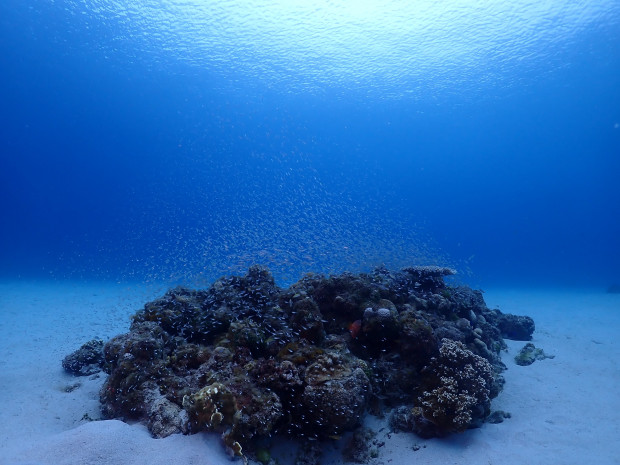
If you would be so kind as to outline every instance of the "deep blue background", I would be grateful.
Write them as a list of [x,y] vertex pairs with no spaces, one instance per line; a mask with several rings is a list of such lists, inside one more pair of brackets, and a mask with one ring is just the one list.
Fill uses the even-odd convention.
[[110,25],[90,23],[88,31],[69,10],[38,1],[36,12],[13,0],[0,6],[0,208],[0,275],[7,277],[62,277],[187,281],[208,280],[227,272],[239,272],[253,262],[266,263],[282,281],[296,279],[303,271],[361,270],[383,262],[394,267],[412,263],[454,265],[467,282],[482,285],[592,285],[604,287],[620,280],[620,77],[620,26],[585,33],[556,60],[571,64],[565,68],[512,68],[512,86],[480,83],[476,96],[452,93],[432,99],[388,98],[354,87],[304,93],[265,85],[244,74],[225,92],[227,76],[172,61],[152,65],[147,58],[130,59],[127,44],[113,55],[82,44],[98,37],[105,43]]

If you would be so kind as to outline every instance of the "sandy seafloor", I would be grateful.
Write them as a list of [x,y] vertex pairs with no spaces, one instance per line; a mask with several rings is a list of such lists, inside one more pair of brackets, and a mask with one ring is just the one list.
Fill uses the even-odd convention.
[[[504,390],[493,402],[493,408],[509,412],[513,416],[500,424],[491,424],[443,439],[423,440],[409,433],[388,434],[390,430],[372,416],[367,421],[381,430],[376,438],[385,442],[373,464],[465,464],[469,465],[554,464],[620,464],[620,294],[607,294],[604,289],[490,289],[485,292],[486,305],[507,312],[532,316],[537,324],[533,342],[556,358],[539,361],[528,367],[517,366],[512,359],[525,342],[507,341],[509,348],[502,356],[508,368]],[[145,427],[114,421],[86,421],[84,416],[99,420],[98,390],[104,378],[75,378],[64,373],[60,362],[63,357],[94,337],[106,339],[128,330],[130,316],[146,302],[162,294],[165,289],[153,286],[83,282],[13,282],[0,282],[0,464],[85,464],[214,465],[235,463],[224,452],[214,435],[173,436],[165,439],[152,439]],[[294,449],[290,443],[274,439],[272,451],[282,465],[293,463]],[[338,449],[347,438],[327,444],[321,464],[343,463]],[[70,392],[65,391],[76,383],[82,384]]]

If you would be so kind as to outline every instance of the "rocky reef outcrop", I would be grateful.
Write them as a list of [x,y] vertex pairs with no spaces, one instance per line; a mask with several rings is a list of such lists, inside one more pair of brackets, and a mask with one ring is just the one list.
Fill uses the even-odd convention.
[[77,376],[86,376],[94,374],[101,371],[104,358],[104,341],[96,339],[84,343],[79,349],[65,357],[61,363],[65,371]]
[[337,436],[359,427],[366,412],[381,413],[386,406],[392,408],[394,425],[427,437],[459,432],[479,425],[490,412],[490,403],[504,385],[499,351],[506,347],[503,337],[510,336],[529,339],[534,328],[533,321],[502,314],[486,307],[481,293],[464,286],[448,286],[443,279],[455,271],[439,267],[411,267],[395,272],[382,267],[368,273],[329,276],[309,274],[286,289],[278,287],[268,269],[253,265],[245,276],[223,277],[206,290],[175,288],[134,314],[129,332],[112,338],[104,345],[102,365],[108,376],[99,396],[105,417],[143,421],[157,438],[176,433],[190,434],[203,430],[220,432],[224,443],[233,456],[251,452],[259,438],[275,434],[286,434],[297,438],[318,439]]

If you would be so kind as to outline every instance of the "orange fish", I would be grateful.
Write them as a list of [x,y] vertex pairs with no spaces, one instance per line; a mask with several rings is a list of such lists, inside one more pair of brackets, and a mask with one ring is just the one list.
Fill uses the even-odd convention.
[[361,320],[355,320],[355,321],[351,323],[348,327],[348,329],[350,333],[352,338],[355,339],[360,331],[362,327],[362,323]]

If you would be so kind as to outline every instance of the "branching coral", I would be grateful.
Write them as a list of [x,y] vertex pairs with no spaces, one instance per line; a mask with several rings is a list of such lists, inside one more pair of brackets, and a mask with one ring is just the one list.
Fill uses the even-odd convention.
[[428,387],[418,399],[418,405],[413,409],[414,423],[414,430],[420,435],[426,437],[439,436],[453,432],[462,432],[487,416],[490,410],[490,387],[493,380],[493,370],[488,361],[470,351],[460,342],[447,339],[443,339],[440,347],[438,356],[432,358],[430,363],[422,373],[427,376]]

